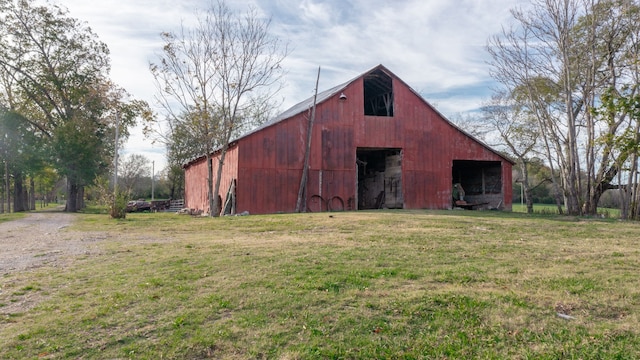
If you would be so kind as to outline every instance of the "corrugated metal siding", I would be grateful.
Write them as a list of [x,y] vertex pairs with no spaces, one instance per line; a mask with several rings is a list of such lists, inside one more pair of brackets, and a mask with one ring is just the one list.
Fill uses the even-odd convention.
[[203,159],[190,165],[185,171],[185,201],[184,206],[188,208],[203,210],[208,207],[207,198],[207,162]]
[[[203,158],[187,167],[185,174],[185,207],[203,211],[209,214],[209,209],[207,185],[207,160]],[[219,195],[224,202],[232,180],[237,179],[238,169],[238,147],[234,146],[227,150],[221,177],[220,191]],[[218,163],[219,157],[215,155],[212,159],[214,180],[217,173]],[[215,180],[213,183],[215,187]]]
[[[346,209],[354,209],[357,187],[356,148],[390,148],[402,150],[402,196],[405,208],[421,208],[444,209],[451,207],[451,193],[453,160],[501,161],[502,167],[504,206],[511,209],[511,163],[463,133],[447,122],[399,79],[393,78],[394,117],[364,116],[363,78],[354,81],[343,90],[347,100],[339,100],[339,93],[317,105],[316,117],[313,131],[309,178],[307,184],[307,198],[316,201],[332,202],[337,206],[341,201]],[[304,159],[309,112],[304,112],[240,139],[238,147],[225,163],[232,168],[225,172],[237,177],[237,210],[258,213],[293,212],[295,208]],[[200,163],[189,167],[186,178],[189,207],[200,208],[194,204],[206,203],[206,192],[200,184],[207,184]],[[226,192],[230,175],[226,175],[220,192]]]

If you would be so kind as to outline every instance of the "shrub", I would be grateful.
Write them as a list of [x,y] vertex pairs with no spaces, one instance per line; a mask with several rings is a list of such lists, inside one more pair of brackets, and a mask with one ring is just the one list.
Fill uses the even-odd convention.
[[128,199],[124,193],[121,192],[116,195],[115,201],[111,202],[110,210],[110,214],[111,218],[116,219],[126,219],[126,210]]

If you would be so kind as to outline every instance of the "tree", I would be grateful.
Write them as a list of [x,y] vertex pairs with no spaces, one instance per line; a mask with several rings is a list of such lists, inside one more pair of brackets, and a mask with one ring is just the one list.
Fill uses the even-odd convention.
[[34,179],[36,188],[39,194],[41,202],[41,206],[46,206],[53,200],[55,196],[54,192],[56,184],[60,179],[59,175],[52,167],[46,166],[38,171],[35,175]]
[[59,173],[67,178],[67,202],[66,211],[75,212],[82,203],[83,186],[90,184],[97,175],[109,169],[109,155],[115,148],[111,135],[115,126],[115,108],[125,108],[119,125],[125,138],[129,127],[138,115],[148,114],[146,104],[138,101],[124,102],[125,92],[109,82],[108,75],[110,69],[108,49],[87,26],[76,19],[69,17],[66,10],[58,6],[39,6],[25,0],[0,0],[0,73],[11,82],[4,81],[5,91],[11,98],[11,110],[21,114],[34,133],[38,134],[51,156],[50,162],[55,166]]
[[150,163],[149,159],[142,155],[138,154],[130,154],[129,156],[125,157],[121,163],[119,163],[119,168],[118,172],[124,187],[124,190],[130,197],[138,185],[142,182],[143,178],[150,177],[151,174],[150,169]]
[[[27,196],[27,190],[25,186],[29,177],[32,181],[34,177],[44,166],[44,152],[42,151],[41,144],[36,136],[32,132],[26,120],[19,114],[13,111],[0,108],[0,140],[0,159],[4,159],[6,175],[10,175],[13,179],[14,190],[13,191],[13,206],[14,212],[19,212],[29,210],[33,210],[34,204]],[[30,191],[30,196],[35,197],[34,191]],[[7,181],[7,188],[6,192],[9,193],[9,186]]]
[[[170,134],[182,126],[182,132],[190,135],[194,141],[193,147],[202,155],[206,156],[208,167],[208,187],[209,209],[211,216],[218,216],[218,198],[222,170],[230,141],[256,117],[263,118],[263,109],[268,108],[283,74],[281,64],[288,52],[279,40],[269,34],[270,21],[261,19],[255,9],[251,8],[244,14],[235,13],[222,1],[218,1],[205,11],[196,13],[197,24],[191,28],[182,27],[180,33],[166,32],[161,35],[165,45],[157,63],[152,63],[150,67],[158,88],[157,99],[166,112],[169,119]],[[217,151],[217,170],[214,183],[212,156]]]
[[622,112],[610,113],[605,116],[597,116],[594,112],[608,88],[620,89],[634,82],[629,73],[630,64],[635,58],[630,53],[638,43],[634,38],[638,25],[638,2],[633,0],[534,0],[529,11],[517,9],[511,11],[517,26],[505,30],[490,40],[487,48],[491,56],[492,76],[510,91],[518,90],[522,95],[519,99],[522,106],[527,108],[537,121],[544,152],[553,174],[558,167],[567,211],[571,215],[595,214],[599,197],[611,184],[628,154],[614,149],[612,140],[625,131],[627,115]]
[[500,139],[506,146],[510,154],[516,158],[521,172],[521,178],[519,179],[523,188],[524,197],[528,213],[533,213],[533,204],[532,197],[530,192],[528,166],[530,155],[536,145],[539,136],[535,119],[510,96],[503,93],[498,93],[492,98],[491,102],[483,107],[483,112],[486,120],[497,132]]

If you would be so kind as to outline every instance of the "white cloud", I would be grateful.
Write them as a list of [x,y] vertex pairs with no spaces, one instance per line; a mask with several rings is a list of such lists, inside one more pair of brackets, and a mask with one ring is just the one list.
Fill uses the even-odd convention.
[[[290,106],[312,95],[318,66],[322,66],[320,91],[348,80],[374,66],[382,63],[430,101],[437,103],[440,111],[445,114],[453,114],[478,108],[482,100],[489,97],[487,57],[484,47],[489,37],[497,33],[509,19],[509,9],[524,4],[527,0],[393,0],[226,0],[231,7],[243,11],[251,4],[262,14],[272,19],[272,31],[290,45],[291,53],[285,61],[287,86],[281,95],[285,97],[283,106]],[[112,51],[112,79],[138,98],[153,104],[154,84],[148,68],[149,64],[161,50],[160,31],[177,31],[182,21],[192,21],[195,8],[204,9],[210,4],[211,0],[112,0],[96,2],[83,0],[56,0],[68,7],[72,16],[87,22]],[[135,130],[125,152],[140,153],[156,161],[156,165],[165,163],[160,146],[153,147],[141,136],[141,127]]]

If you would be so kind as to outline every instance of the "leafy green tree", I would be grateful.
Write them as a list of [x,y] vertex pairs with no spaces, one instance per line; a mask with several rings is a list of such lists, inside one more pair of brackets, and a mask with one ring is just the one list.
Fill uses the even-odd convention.
[[[66,211],[75,212],[82,204],[84,186],[90,184],[97,175],[108,170],[110,156],[116,151],[112,133],[117,125],[120,129],[122,139],[126,138],[128,128],[139,115],[149,115],[148,108],[143,102],[135,101],[125,102],[126,93],[109,81],[109,52],[107,46],[99,40],[87,25],[69,16],[66,10],[57,5],[41,6],[27,0],[0,0],[0,72],[11,81],[4,83],[6,93],[11,94],[11,109],[23,115],[24,120],[41,139],[50,156],[49,162],[54,165],[60,174],[67,177],[67,202]],[[115,109],[119,109],[120,117],[115,116]]]
[[52,202],[55,196],[54,192],[57,183],[60,179],[60,175],[55,171],[55,169],[49,166],[45,166],[36,173],[34,178],[35,182],[35,186],[41,200],[41,206],[47,206],[51,202]]
[[[13,179],[14,190],[13,191],[13,209],[17,212],[24,211],[32,209],[32,203],[27,197],[26,189],[24,186],[29,176],[33,177],[35,174],[43,168],[44,164],[43,160],[45,156],[38,138],[33,132],[27,121],[19,114],[13,111],[0,109],[0,148],[0,156],[6,164],[5,169]],[[32,190],[31,195],[35,196]]]
[[492,58],[492,76],[504,86],[507,92],[519,93],[519,101],[534,117],[538,124],[542,148],[540,152],[545,154],[552,173],[560,175],[560,181],[553,183],[561,185],[567,212],[573,215],[596,213],[600,196],[618,177],[618,182],[629,174],[630,153],[616,146],[616,139],[634,126],[628,112],[615,110],[606,112],[592,111],[602,104],[609,91],[618,94],[638,83],[638,44],[640,21],[640,3],[636,0],[596,0],[587,2],[578,0],[533,0],[527,10],[512,9],[515,25],[489,41],[488,50]]

